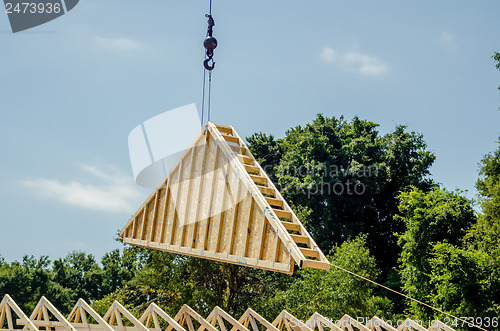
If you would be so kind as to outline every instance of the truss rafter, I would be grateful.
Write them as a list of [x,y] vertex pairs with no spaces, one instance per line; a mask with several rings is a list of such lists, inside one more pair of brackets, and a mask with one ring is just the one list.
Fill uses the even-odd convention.
[[[365,324],[347,315],[335,321],[325,317],[316,312],[307,321],[303,322],[288,312],[283,310],[271,323],[249,307],[238,320],[219,307],[215,307],[205,319],[188,305],[183,305],[173,318],[153,302],[138,319],[118,301],[114,301],[102,318],[90,305],[80,298],[67,319],[43,296],[29,317],[23,312],[9,295],[5,295],[0,304],[0,331],[17,331],[22,329],[33,331],[160,331],[287,331],[325,331],[325,327],[331,331],[455,331],[444,323],[438,320],[432,322],[428,329],[412,320],[408,319],[396,327],[375,316]],[[168,324],[167,328],[161,323],[161,319]],[[19,317],[16,321],[14,315]]]

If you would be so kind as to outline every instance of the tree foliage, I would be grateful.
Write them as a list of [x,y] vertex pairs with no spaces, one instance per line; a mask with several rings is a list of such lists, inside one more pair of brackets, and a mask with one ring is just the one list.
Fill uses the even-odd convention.
[[388,270],[395,266],[398,254],[398,247],[393,233],[401,229],[399,224],[392,219],[397,212],[397,195],[412,185],[427,190],[432,186],[432,182],[428,177],[430,168],[435,158],[433,154],[426,150],[426,145],[421,134],[407,131],[406,126],[398,126],[392,133],[382,136],[377,132],[377,124],[355,117],[350,123],[342,118],[327,118],[319,114],[312,123],[290,129],[283,139],[276,140],[272,137],[259,133],[247,138],[251,152],[260,160],[265,171],[270,175],[285,197],[294,207],[321,248],[328,251],[334,244],[338,244],[361,233],[369,233],[368,244],[383,269]]
[[[440,268],[435,268],[439,261],[444,258],[446,248],[459,247],[467,231],[476,219],[470,201],[463,197],[457,192],[450,192],[446,190],[437,188],[427,193],[415,188],[411,191],[400,194],[400,203],[399,207],[401,215],[396,218],[405,224],[406,230],[399,234],[399,243],[402,248],[400,259],[400,272],[404,290],[409,296],[430,304],[437,304],[436,292],[444,289],[437,289],[439,276],[433,279],[433,271],[440,272]],[[410,302],[410,312],[423,319],[435,316],[433,312],[414,302]],[[448,250],[449,254],[453,250]]]
[[[315,311],[331,318],[339,318],[346,314],[353,316],[387,316],[392,308],[390,302],[385,298],[374,296],[374,285],[334,267],[330,272],[312,269],[302,269],[297,271],[294,281],[284,289],[277,290],[273,296],[263,302],[262,314],[271,319],[278,315],[284,308],[299,319],[307,320]],[[331,263],[374,280],[381,272],[376,265],[376,260],[370,253],[366,245],[366,235],[361,235],[338,246],[333,247],[328,257]]]
[[[0,263],[0,298],[9,293],[25,312],[31,312],[42,296],[46,297],[64,314],[68,314],[78,299],[82,298],[89,302],[99,299],[123,286],[134,277],[137,269],[121,261],[128,261],[126,253],[122,254],[117,250],[107,254],[102,260],[102,267],[97,263],[92,255],[81,252],[71,252],[67,257],[51,262],[47,256],[43,256],[38,259],[32,256],[24,256],[22,262]],[[116,275],[108,272],[113,264],[120,265],[118,274],[125,274],[127,276],[114,278]],[[112,262],[107,258],[110,254],[113,258]],[[137,265],[137,260],[134,260],[133,265]]]

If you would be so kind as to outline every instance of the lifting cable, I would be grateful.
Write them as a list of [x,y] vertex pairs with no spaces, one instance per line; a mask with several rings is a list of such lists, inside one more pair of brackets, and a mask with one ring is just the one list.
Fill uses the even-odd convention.
[[213,26],[215,25],[214,20],[212,16],[212,0],[210,0],[209,7],[209,14],[204,15],[208,18],[208,27],[206,37],[203,43],[204,47],[206,50],[205,59],[203,63],[204,67],[203,81],[202,104],[202,125],[204,120],[205,101],[206,87],[206,73],[208,70],[208,91],[207,114],[207,120],[210,121],[211,105],[211,93],[212,71],[215,66],[215,62],[213,59],[213,52],[217,45],[217,40],[213,36]]
[[[439,309],[434,307],[419,300],[413,298],[400,292],[362,276],[339,266],[331,264],[331,266],[371,283],[375,284],[375,285],[397,294],[405,298],[416,302],[427,307],[445,315],[455,318],[455,319],[467,324],[472,327],[475,327],[483,331],[488,331],[488,330],[466,320],[462,318],[458,317]],[[309,300],[297,308],[293,311],[294,313],[303,307],[307,304],[317,299],[318,294],[322,291],[318,291],[313,299],[314,300]]]

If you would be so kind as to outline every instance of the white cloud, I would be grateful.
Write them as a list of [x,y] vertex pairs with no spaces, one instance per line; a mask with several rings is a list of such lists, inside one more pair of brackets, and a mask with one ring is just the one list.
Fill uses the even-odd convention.
[[441,37],[440,39],[444,42],[448,44],[452,44],[454,41],[454,36],[448,32],[444,31],[446,32],[442,32]]
[[357,72],[364,75],[379,76],[388,73],[388,66],[382,61],[376,57],[356,52],[340,52],[328,47],[323,47],[321,54],[321,58],[327,62],[335,63],[343,69]]
[[108,167],[107,173],[94,166],[88,165],[81,165],[82,169],[92,177],[87,182],[95,181],[96,178],[98,183],[85,183],[81,181],[76,181],[62,182],[58,180],[42,178],[33,180],[22,180],[22,185],[35,191],[39,194],[48,198],[54,199],[66,204],[84,209],[109,212],[134,213],[134,206],[137,206],[142,195],[134,184],[131,176],[126,176],[114,167]]
[[321,53],[321,55],[322,59],[328,62],[332,62],[336,60],[337,56],[336,52],[335,50],[328,47],[324,47]]
[[143,47],[141,44],[131,39],[125,38],[111,38],[99,37],[95,37],[95,41],[102,47],[108,50],[115,51],[119,51],[124,52],[137,50]]

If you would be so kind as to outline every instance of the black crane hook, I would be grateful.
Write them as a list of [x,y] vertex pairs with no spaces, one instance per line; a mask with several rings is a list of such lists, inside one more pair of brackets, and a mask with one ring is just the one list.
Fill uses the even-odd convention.
[[217,46],[217,42],[216,38],[213,37],[213,28],[215,24],[213,18],[209,13],[204,16],[208,18],[207,24],[208,22],[207,36],[204,40],[203,44],[206,51],[207,58],[204,62],[204,66],[206,70],[210,71],[214,69],[215,65],[215,61],[213,59],[213,52],[214,50]]

